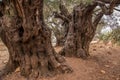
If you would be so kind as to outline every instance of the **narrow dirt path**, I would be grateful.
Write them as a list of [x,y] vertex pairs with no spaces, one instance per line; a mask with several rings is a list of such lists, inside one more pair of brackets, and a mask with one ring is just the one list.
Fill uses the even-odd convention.
[[[74,72],[71,74],[64,74],[58,75],[54,77],[42,78],[37,79],[40,80],[120,80],[120,47],[111,45],[111,44],[106,45],[102,43],[99,43],[95,44],[91,44],[90,51],[91,56],[86,60],[84,60],[77,58],[66,58],[69,65],[73,68]],[[7,50],[3,44],[1,42],[0,45],[0,70],[2,70],[7,62],[8,58],[8,54]],[[3,80],[27,80],[24,77],[20,76],[19,71],[19,67],[14,73],[10,74],[3,78]],[[61,47],[56,47],[55,49],[58,51],[60,51]]]

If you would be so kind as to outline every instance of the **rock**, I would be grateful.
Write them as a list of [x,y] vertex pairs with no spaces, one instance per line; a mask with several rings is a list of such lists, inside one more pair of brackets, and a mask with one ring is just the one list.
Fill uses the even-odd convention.
[[99,71],[103,74],[105,74],[107,72],[103,70]]
[[96,51],[96,49],[93,49],[93,51]]
[[20,67],[19,67],[14,71],[16,72],[20,72]]
[[92,41],[91,44],[95,44],[99,42],[97,41]]
[[111,66],[107,65],[103,65],[108,68]]
[[2,62],[4,63],[5,64],[9,61],[6,60]]

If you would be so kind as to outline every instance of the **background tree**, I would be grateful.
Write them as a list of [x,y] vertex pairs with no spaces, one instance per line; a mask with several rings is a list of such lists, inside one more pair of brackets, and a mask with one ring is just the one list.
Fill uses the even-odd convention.
[[[63,11],[65,12],[61,11],[60,15],[58,12],[57,14],[59,18],[63,18],[64,16],[64,20],[66,20],[70,21],[69,24],[69,28],[67,36],[67,39],[65,43],[64,47],[60,53],[61,54],[67,56],[72,56],[85,58],[89,56],[89,47],[90,43],[92,40],[95,34],[97,26],[104,14],[107,15],[108,15],[112,14],[114,7],[120,3],[118,0],[106,1],[108,0],[90,0],[92,1],[84,2],[80,2],[80,4],[74,7],[73,12],[73,13],[69,16],[65,16],[69,14],[65,13],[66,12],[69,10]],[[70,16],[73,17],[69,19]],[[97,7],[97,11],[96,13],[96,9]],[[61,13],[63,14],[61,17]]]
[[44,0],[4,0],[0,3],[1,12],[0,10],[1,16],[1,24],[2,26],[0,28],[2,29],[0,35],[1,33],[1,36],[2,40],[7,47],[10,55],[8,64],[6,66],[6,71],[10,72],[14,71],[17,67],[21,67],[20,68],[21,75],[28,77],[32,77],[45,76],[53,73],[57,73],[61,72],[63,73],[71,71],[70,67],[67,65],[65,59],[61,56],[57,54],[56,53],[52,46],[51,41],[51,32],[49,28],[46,25],[44,21],[43,10],[43,2]]

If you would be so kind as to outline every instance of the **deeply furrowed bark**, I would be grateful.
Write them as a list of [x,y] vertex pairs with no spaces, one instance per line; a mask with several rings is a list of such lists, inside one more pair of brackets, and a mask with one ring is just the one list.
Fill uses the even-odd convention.
[[[81,4],[81,5],[74,7],[72,19],[71,23],[69,25],[69,29],[66,42],[65,43],[64,47],[60,52],[60,54],[71,57],[78,57],[87,58],[89,55],[89,47],[90,43],[92,40],[95,34],[96,28],[97,25],[99,21],[103,15],[103,13],[101,13],[97,16],[100,16],[96,18],[99,19],[95,21],[95,24],[92,19],[93,17],[92,15],[93,11],[97,5],[98,4],[88,6]],[[83,8],[84,6],[84,10]]]
[[52,46],[51,41],[51,33],[47,26],[45,24],[43,18],[43,0],[33,0],[35,1],[27,0],[11,0],[7,2],[4,0],[3,1],[4,5],[5,3],[5,8],[3,17],[2,18],[2,30],[0,34],[2,34],[2,37],[1,35],[2,40],[7,47],[9,51],[10,57],[9,56],[9,61],[7,65],[7,71],[10,72],[14,71],[17,67],[20,67],[20,71],[23,76],[27,77],[31,76],[32,77],[44,76],[48,75],[52,73],[60,73],[60,72],[64,73],[73,71],[71,69],[66,63],[65,59],[61,56],[57,54],[56,53]]
[[[56,15],[58,16],[57,17],[61,19],[65,22],[69,22],[69,30],[68,32],[66,41],[64,47],[60,52],[60,54],[71,57],[73,56],[78,57],[87,58],[89,55],[89,47],[90,43],[92,40],[95,34],[96,29],[99,22],[104,14],[107,15],[109,15],[113,13],[113,11],[114,7],[118,5],[119,3],[119,1],[117,0],[108,1],[104,0],[94,0],[89,4],[85,4],[81,2],[79,6],[74,7],[73,11],[72,16],[69,13],[67,9],[62,3],[61,5],[62,7],[60,9],[61,13]],[[97,6],[99,6],[101,11],[100,12],[99,11],[97,15],[93,17],[94,11]],[[108,6],[106,6],[106,2],[107,3],[110,5]]]

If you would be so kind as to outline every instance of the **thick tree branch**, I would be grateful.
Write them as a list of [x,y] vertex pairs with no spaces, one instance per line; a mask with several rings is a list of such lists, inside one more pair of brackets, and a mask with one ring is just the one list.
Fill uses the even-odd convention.
[[65,23],[66,21],[69,22],[71,20],[72,16],[69,12],[68,10],[61,0],[60,0],[59,9],[60,9],[60,13],[56,12],[54,12],[55,14],[55,18],[59,18],[63,20]]
[[110,4],[109,9],[110,11],[109,12],[113,13],[114,7],[118,5],[116,3],[120,1],[120,0],[119,1],[117,0],[112,0],[112,2]]
[[65,16],[60,14],[61,13],[54,12],[54,16],[55,18],[59,18],[65,22],[67,21],[68,23],[70,21],[69,18]]
[[96,1],[101,8],[105,15],[109,15],[113,13],[114,7],[118,5],[116,3],[119,1],[117,0],[112,0],[109,4],[109,6],[105,6],[107,5],[103,2],[99,0],[100,1]]
[[61,14],[65,16],[69,16],[70,14],[68,10],[65,6],[61,0],[60,2],[59,8],[61,13]]
[[[94,1],[99,1],[103,2],[107,4],[110,4],[112,0],[96,0]],[[117,0],[117,3],[115,4],[120,4],[120,0]]]
[[88,5],[85,9],[87,14],[88,13],[93,13],[93,10],[96,8],[97,4],[98,3],[94,3],[91,5],[92,4]]
[[102,11],[98,13],[95,18],[93,23],[95,27],[97,26],[104,14]]

